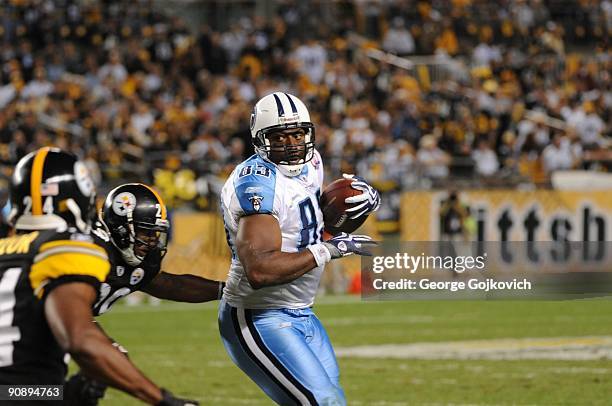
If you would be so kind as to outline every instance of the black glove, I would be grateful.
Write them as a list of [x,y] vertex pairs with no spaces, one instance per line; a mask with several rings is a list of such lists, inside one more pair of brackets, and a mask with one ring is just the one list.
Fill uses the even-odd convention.
[[64,388],[64,404],[68,406],[97,406],[100,399],[104,397],[107,385],[95,380],[88,378],[80,373],[76,373],[66,381]]
[[170,392],[162,388],[162,394],[163,398],[162,401],[157,404],[157,406],[199,406],[199,402],[192,400],[181,399],[176,397]]

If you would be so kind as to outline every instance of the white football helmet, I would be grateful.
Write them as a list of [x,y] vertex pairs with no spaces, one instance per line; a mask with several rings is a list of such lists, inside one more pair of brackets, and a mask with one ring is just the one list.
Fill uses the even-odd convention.
[[[260,99],[254,107],[251,116],[250,128],[254,147],[257,154],[266,160],[275,164],[284,175],[292,177],[300,174],[304,165],[311,160],[314,154],[315,130],[308,111],[303,102],[295,96],[281,92],[275,92]],[[304,150],[303,156],[296,162],[295,158],[290,156],[295,154],[295,150],[291,151],[291,147],[285,146],[284,157],[276,162],[272,161],[270,155],[271,145],[267,135],[290,128],[300,128],[305,131],[304,144],[296,147]]]

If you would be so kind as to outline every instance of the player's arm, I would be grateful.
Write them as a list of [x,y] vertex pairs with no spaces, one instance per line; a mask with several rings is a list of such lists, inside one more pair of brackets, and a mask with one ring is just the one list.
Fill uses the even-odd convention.
[[255,289],[291,282],[316,267],[323,265],[331,260],[352,254],[365,255],[371,255],[364,247],[368,245],[377,245],[369,237],[360,235],[352,235],[344,233],[324,242],[308,246],[305,250],[294,253],[281,252],[282,236],[279,224],[273,215],[260,214],[243,217],[240,219],[236,241],[237,254],[245,269],[246,274],[250,284]]
[[182,405],[191,404],[175,398],[167,391],[161,389],[141,373],[118,349],[113,346],[111,341],[93,321],[92,307],[97,297],[97,285],[108,276],[110,268],[106,251],[91,242],[67,240],[58,240],[42,244],[33,262],[29,276],[30,283],[35,295],[43,300],[44,312],[51,331],[61,348],[71,354],[86,375],[130,394],[150,404],[163,405]]
[[172,274],[162,271],[148,284],[141,290],[157,298],[175,301],[195,303],[206,302],[219,299],[221,295],[223,287],[223,282],[211,280],[194,275],[185,274],[181,275]]
[[52,332],[61,348],[71,354],[82,370],[84,374],[94,379],[102,381],[116,388],[124,391],[150,404],[158,404],[163,400],[162,390],[140,372],[119,350],[114,347],[108,337],[92,322],[93,316],[91,309],[96,297],[96,292],[93,286],[87,283],[79,282],[63,283],[51,291],[45,301],[45,314]]
[[244,268],[251,286],[255,289],[291,282],[318,266],[316,260],[309,250],[293,253],[281,252],[282,236],[279,224],[276,218],[269,214],[256,214],[240,218],[236,240],[237,254]]

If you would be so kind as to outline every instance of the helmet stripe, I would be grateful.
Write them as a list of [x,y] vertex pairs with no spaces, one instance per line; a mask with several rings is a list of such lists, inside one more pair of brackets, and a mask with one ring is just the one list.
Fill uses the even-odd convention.
[[141,184],[144,186],[152,192],[157,199],[161,207],[161,217],[164,221],[167,218],[166,207],[161,197],[154,189],[149,186],[145,184]]
[[32,215],[42,215],[42,203],[41,186],[43,175],[44,162],[50,149],[49,147],[39,148],[33,160],[30,184],[30,192],[32,200]]
[[284,93],[287,97],[291,106],[292,112],[295,114],[297,114],[297,108],[294,102],[291,97],[291,96],[286,93]]
[[284,112],[284,108],[280,99],[275,92],[273,95],[276,102],[279,117],[284,117],[285,113]]

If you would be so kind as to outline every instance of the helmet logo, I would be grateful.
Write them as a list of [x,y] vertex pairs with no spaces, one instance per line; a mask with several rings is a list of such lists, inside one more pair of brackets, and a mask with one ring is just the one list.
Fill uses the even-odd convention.
[[127,192],[122,192],[116,196],[113,202],[112,206],[114,213],[120,216],[126,216],[129,212],[133,211],[136,205],[136,200],[135,196],[131,193]]
[[136,268],[131,274],[130,279],[130,283],[131,285],[135,285],[139,283],[144,277],[145,273],[143,269],[141,268]]
[[88,197],[92,196],[95,192],[95,188],[94,183],[92,179],[86,166],[82,162],[78,161],[74,164],[75,180],[79,189],[83,195]]
[[257,108],[253,108],[253,110],[250,117],[250,127],[251,131],[252,131],[255,125],[256,119]]
[[263,197],[258,195],[254,195],[250,197],[249,196],[248,200],[251,201],[254,210],[258,212],[260,210],[261,206],[261,202],[263,199]]

